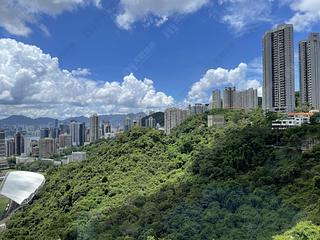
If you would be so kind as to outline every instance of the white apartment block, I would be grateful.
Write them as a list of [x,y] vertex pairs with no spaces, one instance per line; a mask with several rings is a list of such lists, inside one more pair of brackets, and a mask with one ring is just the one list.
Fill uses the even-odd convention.
[[187,119],[188,115],[188,112],[189,111],[176,108],[170,108],[166,110],[164,114],[164,121],[165,126],[164,126],[166,135],[167,134],[170,134],[172,129],[178,126]]
[[282,112],[292,112],[295,107],[294,76],[294,49],[293,28],[293,24],[285,24],[277,27],[277,28],[267,32],[263,38],[263,108],[265,111]]
[[300,81],[300,95],[302,104],[308,104],[314,108],[320,110],[320,33],[310,33],[308,40],[302,41],[299,42],[299,59]]

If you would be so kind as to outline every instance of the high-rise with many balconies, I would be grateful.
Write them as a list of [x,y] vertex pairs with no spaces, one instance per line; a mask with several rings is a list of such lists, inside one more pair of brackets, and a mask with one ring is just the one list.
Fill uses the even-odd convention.
[[70,131],[72,146],[83,146],[85,141],[85,123],[79,123],[75,121],[71,121],[70,126]]
[[225,87],[223,94],[223,108],[226,109],[231,109],[236,108],[236,88],[234,87]]
[[301,102],[303,105],[307,104],[316,109],[320,109],[320,33],[310,33],[308,40],[300,41],[299,44],[299,59],[300,81],[300,92]]
[[293,24],[283,24],[272,30],[265,33],[263,40],[263,108],[265,111],[284,112],[290,112],[294,110],[295,106],[294,77],[294,49],[293,28]]
[[218,89],[217,89],[213,91],[212,94],[212,101],[210,105],[210,109],[217,109],[222,107],[221,95],[221,91]]
[[186,110],[175,108],[168,108],[170,109],[166,109],[164,115],[164,124],[165,132],[166,134],[170,134],[172,129],[178,126],[187,119],[188,115],[189,112]]
[[6,148],[5,135],[5,131],[2,129],[0,129],[0,158],[5,157],[6,157]]
[[99,118],[97,114],[95,114],[90,117],[90,142],[92,143],[96,142],[99,138]]

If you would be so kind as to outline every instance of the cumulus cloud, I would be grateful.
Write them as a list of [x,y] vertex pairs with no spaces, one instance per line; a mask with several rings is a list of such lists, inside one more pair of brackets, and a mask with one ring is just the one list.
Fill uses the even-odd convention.
[[[57,1],[47,0],[14,0],[16,1],[8,0],[0,0],[0,26],[6,29],[10,34],[26,36],[31,32],[30,24],[36,23],[39,16],[44,15],[56,16],[64,11],[70,11],[78,7],[82,7],[90,4],[99,7],[101,6],[100,0],[61,0]],[[51,35],[50,34],[44,25],[40,25],[40,29],[47,35]]]
[[209,69],[199,81],[193,84],[188,94],[187,102],[194,103],[203,103],[208,102],[211,92],[215,89],[219,89],[225,86],[235,86],[239,90],[244,90],[249,88],[253,88],[258,89],[262,87],[259,81],[255,79],[247,79],[247,73],[251,70],[248,70],[248,65],[244,63],[240,63],[236,68],[232,69],[216,68],[218,69]]
[[308,31],[310,30],[312,25],[320,21],[320,1],[318,0],[289,0],[288,2],[292,10],[296,12],[295,13],[294,16],[287,22],[294,24],[296,32],[297,31]]
[[46,116],[65,117],[77,115],[87,115],[93,112],[106,113],[127,111],[134,112],[153,109],[154,110],[164,108],[174,103],[174,99],[162,92],[158,92],[154,87],[152,80],[148,79],[139,80],[132,74],[125,76],[122,82],[108,82],[94,81],[89,79],[90,70],[80,68],[73,71],[64,70],[60,68],[58,59],[42,52],[42,50],[34,46],[24,44],[11,39],[0,39],[0,111],[9,114],[25,114],[29,116]]
[[147,21],[148,17],[152,17],[156,25],[160,25],[167,21],[169,17],[175,14],[187,14],[192,13],[198,10],[202,7],[206,5],[210,0],[154,0],[138,0],[140,1],[132,0],[121,0],[120,3],[121,11],[116,18],[117,24],[122,28],[129,30],[134,22],[139,21]]

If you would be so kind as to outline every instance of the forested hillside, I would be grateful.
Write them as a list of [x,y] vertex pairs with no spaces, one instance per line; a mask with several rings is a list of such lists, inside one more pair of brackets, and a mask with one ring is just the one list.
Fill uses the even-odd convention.
[[188,120],[167,137],[156,130],[137,128],[114,139],[87,146],[88,160],[81,163],[75,163],[57,168],[50,167],[46,172],[46,185],[36,196],[32,204],[18,211],[8,223],[8,230],[1,235],[1,239],[146,239],[180,240],[191,239],[217,240],[272,239],[320,239],[319,227],[320,221],[320,144],[320,126],[313,125],[282,131],[271,131],[269,124],[269,115],[265,118],[259,110],[249,114],[239,111],[224,111],[228,124],[224,129],[206,126],[206,114],[196,116]]

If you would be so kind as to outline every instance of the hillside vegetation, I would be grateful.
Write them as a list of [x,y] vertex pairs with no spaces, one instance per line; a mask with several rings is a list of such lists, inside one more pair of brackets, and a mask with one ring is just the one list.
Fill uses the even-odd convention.
[[226,128],[206,128],[206,114],[190,118],[168,137],[155,130],[150,129],[136,128],[115,138],[85,147],[88,154],[88,160],[81,163],[74,163],[57,168],[51,167],[46,171],[46,184],[36,196],[31,204],[18,211],[8,223],[8,230],[1,234],[0,239],[142,239],[182,240],[189,239],[217,240],[272,239],[320,239],[319,229],[320,219],[320,148],[318,144],[320,133],[320,126],[313,125],[282,131],[272,131],[269,126],[270,116],[264,117],[259,110],[246,115],[243,111],[222,111],[228,121]]

